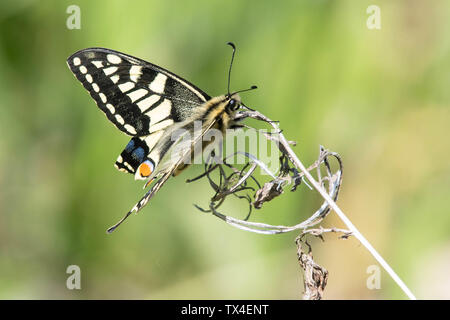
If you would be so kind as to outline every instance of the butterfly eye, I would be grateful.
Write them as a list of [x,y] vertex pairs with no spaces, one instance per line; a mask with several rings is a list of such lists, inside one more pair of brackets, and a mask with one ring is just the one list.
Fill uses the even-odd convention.
[[229,106],[231,110],[236,110],[238,106],[236,101],[235,99],[231,99],[228,104],[228,106]]
[[140,164],[136,172],[136,179],[144,179],[149,177],[152,173],[154,169],[154,165],[150,160],[146,160]]

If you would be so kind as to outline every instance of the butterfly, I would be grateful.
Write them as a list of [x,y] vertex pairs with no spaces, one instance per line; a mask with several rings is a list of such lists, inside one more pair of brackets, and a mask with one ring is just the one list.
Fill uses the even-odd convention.
[[[217,97],[212,97],[188,81],[163,68],[130,55],[106,48],[87,48],[76,52],[67,59],[68,67],[89,93],[103,113],[119,130],[132,138],[115,161],[116,169],[135,175],[135,179],[147,180],[146,187],[156,179],[155,184],[121,220],[107,230],[109,234],[116,229],[132,212],[136,213],[144,207],[153,196],[171,176],[176,176],[188,166],[195,149],[207,145],[203,139],[210,130],[215,129],[225,134],[227,129],[234,129],[242,127],[235,118],[238,109],[246,106],[242,103],[238,93],[257,88],[253,86],[249,89],[230,93],[230,75],[236,47],[231,43],[227,43],[234,48],[228,75],[228,93]],[[196,120],[201,124],[198,134],[193,133]],[[175,156],[169,151],[176,147],[181,151]],[[182,134],[174,135],[180,130]]]

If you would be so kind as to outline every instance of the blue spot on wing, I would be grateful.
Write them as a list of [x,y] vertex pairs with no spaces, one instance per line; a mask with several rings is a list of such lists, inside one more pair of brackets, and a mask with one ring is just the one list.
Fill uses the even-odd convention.
[[132,153],[132,157],[138,162],[142,162],[145,156],[145,152],[143,148],[141,147],[137,147]]
[[131,139],[122,152],[118,160],[115,164],[116,168],[120,170],[128,172],[134,174],[139,166],[146,158],[149,152],[149,149],[145,141],[138,137],[135,137]]
[[131,153],[133,150],[135,145],[134,140],[135,139],[131,139],[125,148],[125,151],[129,153]]

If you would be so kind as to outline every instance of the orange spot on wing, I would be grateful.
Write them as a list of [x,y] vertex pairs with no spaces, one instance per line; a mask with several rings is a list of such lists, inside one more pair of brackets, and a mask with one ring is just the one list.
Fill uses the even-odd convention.
[[150,167],[147,163],[142,163],[139,167],[139,173],[141,176],[142,177],[147,177],[151,175],[152,171]]

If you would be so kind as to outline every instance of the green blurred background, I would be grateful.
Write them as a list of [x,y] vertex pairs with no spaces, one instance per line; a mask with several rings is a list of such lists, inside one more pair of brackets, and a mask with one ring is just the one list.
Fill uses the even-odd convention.
[[[98,45],[128,53],[164,67],[186,78],[213,96],[225,93],[230,52],[226,42],[234,41],[238,48],[232,76],[232,89],[242,89],[256,83],[260,89],[242,95],[246,104],[279,121],[288,139],[299,142],[295,150],[307,164],[317,157],[319,143],[341,154],[344,161],[344,182],[338,204],[411,288],[418,298],[450,298],[450,164],[449,122],[450,118],[450,3],[446,1],[349,1],[132,1],[2,1],[0,3],[0,299],[36,298],[87,299],[162,299],[299,299],[303,291],[302,276],[296,259],[295,234],[268,236],[253,234],[232,228],[219,220],[194,209],[193,202],[205,206],[211,193],[206,183],[185,184],[185,179],[201,172],[201,166],[194,167],[168,183],[139,215],[133,216],[113,235],[105,235],[105,229],[119,219],[143,194],[142,185],[112,166],[129,138],[113,128],[66,66],[66,58],[79,49]],[[328,235],[324,243],[312,239],[315,260],[330,271],[325,299],[389,299],[406,297],[383,270],[380,290],[368,290],[366,268],[377,263],[355,239],[337,240],[335,235]],[[321,203],[317,194],[304,189],[296,194],[287,193],[253,214],[252,220],[281,224],[294,224],[306,218]],[[81,290],[66,289],[66,267],[77,264],[81,269]],[[74,4],[81,8],[81,30],[68,30],[66,7]],[[366,7],[374,4],[381,8],[381,30],[368,30]],[[331,213],[323,225],[343,227],[342,223]],[[232,204],[227,212],[240,212],[240,203]]]

